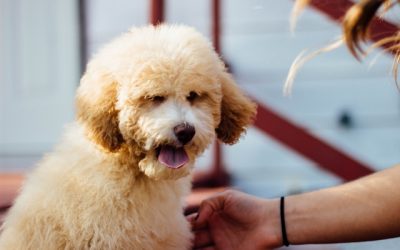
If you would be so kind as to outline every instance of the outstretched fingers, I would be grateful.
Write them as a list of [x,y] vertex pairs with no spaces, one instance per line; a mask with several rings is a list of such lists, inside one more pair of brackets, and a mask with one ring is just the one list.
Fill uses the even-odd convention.
[[194,237],[193,249],[203,249],[210,250],[215,249],[214,244],[213,238],[209,227],[208,226],[208,222],[210,218],[212,218],[213,214],[222,211],[224,207],[226,197],[223,192],[203,201],[200,206],[198,213],[190,214],[192,215],[187,216],[188,221],[191,223],[195,238]]

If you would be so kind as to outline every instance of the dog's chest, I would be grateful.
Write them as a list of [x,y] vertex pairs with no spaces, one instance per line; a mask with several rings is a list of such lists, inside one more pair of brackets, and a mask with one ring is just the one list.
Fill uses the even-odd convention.
[[113,234],[112,238],[116,240],[113,243],[112,249],[189,249],[190,245],[191,237],[190,227],[183,214],[182,203],[183,195],[190,186],[189,182],[185,182],[162,181],[164,182],[146,183],[137,183],[133,186],[129,196],[124,199],[115,197],[113,202],[109,204],[107,211],[102,217],[102,225],[100,227],[111,232],[105,232],[105,234]]

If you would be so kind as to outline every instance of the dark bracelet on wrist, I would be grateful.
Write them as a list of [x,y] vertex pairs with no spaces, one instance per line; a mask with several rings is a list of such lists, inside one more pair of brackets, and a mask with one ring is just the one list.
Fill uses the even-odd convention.
[[284,246],[289,246],[290,244],[287,237],[286,229],[285,216],[284,201],[285,197],[283,195],[280,199],[280,214],[281,224],[282,238],[282,242]]

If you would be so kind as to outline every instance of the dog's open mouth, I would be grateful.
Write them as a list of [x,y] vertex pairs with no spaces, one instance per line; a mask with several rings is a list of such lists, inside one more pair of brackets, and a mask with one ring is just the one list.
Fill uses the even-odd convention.
[[189,160],[189,158],[186,152],[183,147],[177,147],[170,145],[164,145],[157,148],[157,157],[159,162],[169,168],[173,169],[177,169],[181,167],[186,164]]

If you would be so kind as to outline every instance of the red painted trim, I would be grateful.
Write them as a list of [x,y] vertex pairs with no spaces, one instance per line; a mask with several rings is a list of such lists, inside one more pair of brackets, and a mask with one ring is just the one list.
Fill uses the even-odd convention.
[[352,1],[346,0],[313,0],[310,2],[310,6],[326,14],[331,19],[336,21],[341,22],[342,19],[347,10],[354,4]]
[[149,20],[151,24],[156,25],[160,24],[160,23],[164,22],[164,0],[150,0],[150,20]]
[[217,53],[221,53],[220,48],[220,36],[221,32],[220,19],[220,0],[213,0],[212,3],[212,32],[213,44]]
[[288,147],[312,161],[324,169],[342,178],[347,181],[353,180],[373,172],[372,168],[365,164],[355,159],[320,139],[319,139],[301,127],[288,120],[276,112],[261,104],[258,104],[258,112],[255,123],[255,126],[272,137]]
[[79,43],[80,65],[80,74],[84,73],[86,69],[86,65],[88,61],[88,36],[87,27],[88,29],[87,20],[87,16],[88,2],[84,0],[79,0],[78,3],[78,10],[79,32]]
[[[354,3],[349,0],[312,0],[310,3],[311,6],[317,10],[323,13],[333,20],[337,22],[341,22],[346,12]],[[377,42],[383,38],[392,36],[396,34],[399,30],[397,26],[383,19],[378,18],[374,18],[371,22],[370,27],[370,41]],[[384,48],[388,48],[393,44],[389,43],[383,46]]]
[[4,173],[0,173],[0,213],[8,208],[12,203],[15,198],[18,194],[21,186],[25,177],[22,173],[14,173],[10,174]]
[[[229,182],[229,178],[224,166],[223,161],[223,152],[221,143],[216,140],[214,148],[214,153],[212,170],[217,179],[220,179],[223,185],[227,185]],[[215,49],[217,53],[221,54],[220,47],[220,36],[221,32],[220,25],[220,0],[212,0],[211,13],[212,11],[212,34],[213,44]]]

